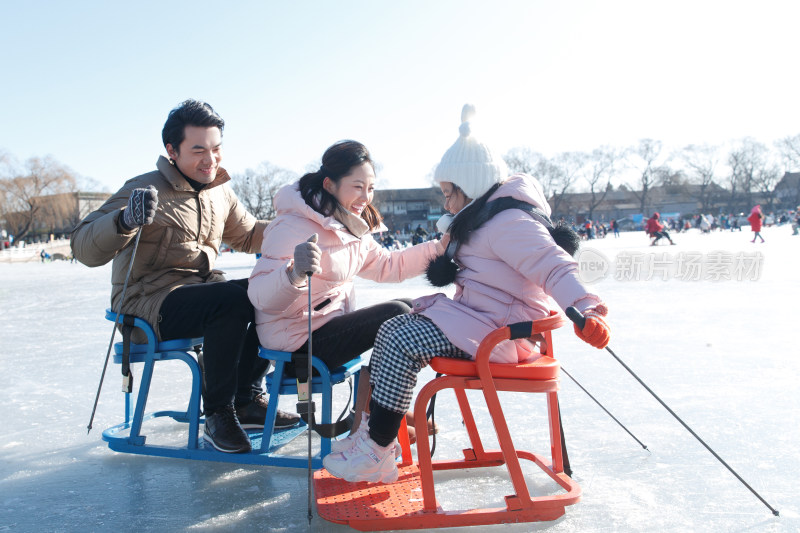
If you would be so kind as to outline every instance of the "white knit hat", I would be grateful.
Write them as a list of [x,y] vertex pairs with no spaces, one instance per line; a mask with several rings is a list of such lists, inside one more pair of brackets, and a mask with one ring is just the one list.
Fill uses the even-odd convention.
[[434,176],[435,183],[450,182],[458,186],[470,199],[476,199],[485,193],[490,187],[506,178],[506,167],[504,162],[486,145],[477,140],[472,134],[471,121],[475,115],[475,106],[471,104],[464,104],[461,115],[460,136],[452,146],[445,153],[435,171]]

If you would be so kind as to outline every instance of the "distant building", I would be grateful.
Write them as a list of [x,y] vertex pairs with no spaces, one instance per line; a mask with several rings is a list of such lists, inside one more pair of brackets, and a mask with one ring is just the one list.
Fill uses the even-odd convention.
[[778,206],[788,209],[794,209],[800,206],[800,172],[785,172],[784,176],[776,186],[775,191],[776,198]]
[[655,186],[649,189],[643,214],[641,199],[641,191],[634,191],[623,188],[607,192],[604,198],[601,193],[595,193],[594,199],[591,193],[568,193],[560,196],[557,200],[551,196],[550,200],[551,208],[556,205],[553,215],[555,219],[563,218],[568,221],[583,222],[587,217],[595,221],[605,222],[641,214],[648,218],[653,212],[668,213],[678,213],[682,215],[695,215],[701,212],[712,213],[726,212],[730,193],[714,183],[702,190],[700,185],[685,184],[678,185]]
[[[649,189],[643,214],[641,202],[641,191],[630,190],[624,187],[609,191],[605,195],[601,192],[592,197],[592,193],[568,193],[549,199],[554,221],[563,218],[570,222],[582,223],[588,218],[598,222],[609,222],[613,219],[647,219],[655,212],[688,217],[702,213],[711,214],[725,214],[731,212],[740,212],[745,209],[740,199],[731,207],[731,192],[713,182],[704,188],[698,184],[684,184],[655,186]],[[435,223],[444,213],[444,197],[438,187],[411,189],[393,189],[376,191],[373,202],[384,218],[384,223],[392,233],[410,234],[419,224],[430,233],[436,231]],[[800,173],[786,173],[776,188],[777,204],[788,208],[800,205]],[[753,193],[753,200],[764,203],[759,194]]]
[[79,221],[87,215],[101,206],[110,195],[109,193],[78,192],[74,192],[40,196],[30,200],[34,207],[29,211],[13,212],[3,215],[2,223],[8,234],[14,235],[20,232],[22,228],[27,228],[25,239],[29,241],[40,240],[48,240],[50,235],[59,236],[66,236],[72,231]]
[[[640,204],[631,191],[625,190],[608,191],[603,199],[599,200],[603,193],[596,193],[594,200],[591,193],[566,193],[557,198],[551,197],[549,201],[551,207],[553,218],[557,220],[563,218],[568,221],[582,222],[589,218],[598,221],[609,221],[613,219],[619,219],[632,214],[641,213]],[[598,204],[591,210],[592,203]]]
[[414,189],[392,189],[376,190],[373,202],[384,218],[384,223],[391,232],[409,233],[414,230],[417,226],[421,226],[429,232],[435,231],[435,223],[444,213],[443,207],[444,197],[439,187],[430,187]]

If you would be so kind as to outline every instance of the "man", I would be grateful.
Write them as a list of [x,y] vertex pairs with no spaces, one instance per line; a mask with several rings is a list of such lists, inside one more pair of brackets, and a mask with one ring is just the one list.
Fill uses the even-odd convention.
[[[220,451],[234,453],[251,451],[251,445],[244,428],[263,427],[267,403],[261,384],[270,363],[258,357],[258,341],[254,325],[254,312],[247,295],[248,279],[227,281],[213,266],[223,241],[234,249],[248,253],[259,252],[266,222],[257,220],[242,207],[228,184],[230,177],[221,167],[223,120],[208,103],[188,99],[171,111],[162,131],[162,139],[170,159],[159,156],[156,170],[131,179],[99,208],[80,222],[71,235],[71,245],[75,257],[88,266],[99,266],[113,259],[111,308],[118,307],[137,232],[142,232],[121,312],[143,318],[151,324],[161,340],[203,337],[205,440]],[[300,422],[297,415],[278,411],[276,427],[289,427]]]

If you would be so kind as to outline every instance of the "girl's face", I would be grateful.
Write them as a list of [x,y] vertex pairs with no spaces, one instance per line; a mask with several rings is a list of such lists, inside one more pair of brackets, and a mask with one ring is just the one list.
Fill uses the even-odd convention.
[[327,192],[334,196],[343,208],[351,212],[359,217],[367,205],[371,203],[374,195],[375,181],[375,175],[373,167],[370,163],[365,162],[354,168],[351,172],[340,179],[338,183],[326,177],[323,182],[323,186]]
[[450,213],[455,215],[469,203],[470,199],[459,188],[455,187],[453,183],[449,182],[441,182],[440,187],[445,197],[444,208]]

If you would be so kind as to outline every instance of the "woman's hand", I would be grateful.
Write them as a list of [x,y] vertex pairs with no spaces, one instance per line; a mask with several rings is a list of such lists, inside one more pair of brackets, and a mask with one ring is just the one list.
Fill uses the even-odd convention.
[[309,274],[318,274],[322,272],[320,264],[321,254],[321,250],[317,244],[318,236],[315,232],[306,242],[298,244],[294,250],[294,264],[290,274],[293,285],[301,285],[306,279]]

